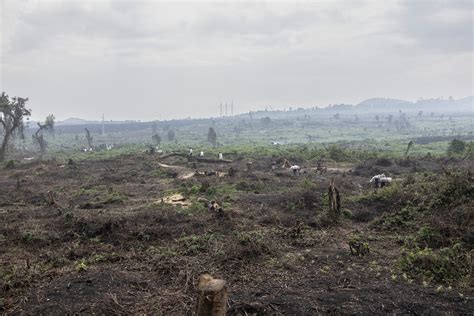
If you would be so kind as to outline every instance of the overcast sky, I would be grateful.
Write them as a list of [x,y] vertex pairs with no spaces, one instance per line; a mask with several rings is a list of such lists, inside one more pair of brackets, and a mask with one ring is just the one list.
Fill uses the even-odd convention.
[[35,119],[43,118],[51,112],[61,119],[72,117],[99,119],[104,112],[106,119],[138,119],[145,120],[218,116],[220,102],[234,102],[235,113],[268,107],[281,108],[285,106],[324,106],[336,103],[355,104],[371,97],[389,97],[413,100],[423,97],[453,96],[457,98],[473,94],[473,1],[436,0],[376,1],[228,2],[181,2],[80,0],[56,1],[40,1],[0,0],[1,20],[1,39],[0,89],[11,95],[27,97]]

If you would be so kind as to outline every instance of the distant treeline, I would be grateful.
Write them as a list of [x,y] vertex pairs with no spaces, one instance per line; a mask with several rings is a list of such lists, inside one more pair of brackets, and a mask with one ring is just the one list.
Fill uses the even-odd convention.
[[454,139],[465,141],[474,140],[474,135],[467,135],[463,136],[426,136],[415,138],[413,139],[414,143],[419,144],[427,144],[436,142],[449,141],[450,141]]
[[[191,120],[188,119],[184,120],[141,122],[121,122],[113,123],[107,122],[105,125],[105,131],[108,133],[141,131],[147,129],[152,129],[154,125],[158,130],[165,130],[169,128],[176,129],[185,126],[189,126]],[[78,134],[83,133],[86,127],[91,133],[101,133],[102,129],[102,123],[89,123],[85,124],[57,125],[54,130],[60,134]],[[211,121],[210,119],[193,119],[192,124],[205,124],[209,125]],[[33,126],[29,128],[33,130],[37,128]]]

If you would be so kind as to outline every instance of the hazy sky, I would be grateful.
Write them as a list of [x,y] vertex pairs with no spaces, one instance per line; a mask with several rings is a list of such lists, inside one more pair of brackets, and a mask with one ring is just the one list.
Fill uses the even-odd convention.
[[217,116],[220,102],[234,102],[236,113],[269,106],[325,106],[330,103],[357,103],[371,97],[391,97],[415,100],[421,97],[453,96],[457,98],[473,94],[473,1],[436,0],[377,1],[227,2],[184,2],[75,0],[63,1],[40,1],[0,0],[1,20],[1,38],[0,89],[11,95],[29,97],[34,119],[42,118],[51,112],[61,119],[72,117],[99,119],[104,112],[107,119],[136,119],[147,120],[202,116]]

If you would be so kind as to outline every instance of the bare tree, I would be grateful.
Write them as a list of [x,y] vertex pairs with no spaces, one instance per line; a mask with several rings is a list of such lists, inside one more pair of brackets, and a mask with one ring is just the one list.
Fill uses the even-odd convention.
[[212,127],[210,127],[208,133],[207,138],[208,142],[210,142],[215,148],[217,144],[217,135],[215,131]]
[[92,144],[93,138],[91,135],[90,131],[86,128],[85,129],[86,133],[86,137],[88,144],[89,148],[92,148]]
[[31,111],[25,107],[28,98],[15,97],[11,99],[3,92],[0,98],[0,135],[2,135],[1,145],[0,150],[0,162],[4,161],[9,142],[14,135],[18,132],[23,136],[23,118],[31,115]]
[[330,185],[328,188],[328,195],[330,211],[331,216],[336,220],[338,219],[341,213],[341,201],[340,194],[338,189],[335,185],[335,179],[330,180]]
[[411,139],[409,143],[408,143],[406,151],[405,156],[408,156],[408,154],[413,144],[413,142]]
[[33,136],[33,140],[37,143],[40,149],[41,158],[42,158],[46,151],[47,146],[47,142],[44,140],[44,136],[43,131],[50,131],[54,130],[55,118],[53,114],[51,114],[46,117],[45,123],[43,124],[39,122],[37,124],[39,128],[38,129]]

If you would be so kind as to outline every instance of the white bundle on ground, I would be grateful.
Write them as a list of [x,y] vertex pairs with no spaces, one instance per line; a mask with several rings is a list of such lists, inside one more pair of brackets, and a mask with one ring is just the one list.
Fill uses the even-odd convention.
[[386,177],[385,174],[378,174],[380,175],[376,175],[371,178],[370,183],[375,183],[373,182],[388,184],[392,182],[392,178],[390,177]]

